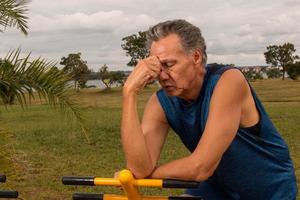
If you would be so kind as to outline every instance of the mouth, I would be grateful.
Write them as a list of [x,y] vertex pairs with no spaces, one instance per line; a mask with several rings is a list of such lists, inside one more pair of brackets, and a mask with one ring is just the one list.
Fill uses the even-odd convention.
[[163,89],[167,90],[168,91],[175,89],[173,88],[175,87],[170,85],[166,85],[162,87],[164,88]]

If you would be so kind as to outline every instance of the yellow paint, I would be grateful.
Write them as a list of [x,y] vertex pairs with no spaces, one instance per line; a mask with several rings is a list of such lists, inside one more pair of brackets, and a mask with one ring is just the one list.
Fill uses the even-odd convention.
[[103,199],[104,200],[127,200],[129,199],[125,196],[116,195],[108,194],[104,194]]
[[[125,196],[116,195],[106,194],[103,196],[103,200],[131,200]],[[140,198],[142,199],[140,200],[168,200],[168,197],[158,196],[145,196]]]
[[122,170],[120,173],[118,178],[119,178],[120,183],[121,183],[126,195],[128,198],[128,200],[142,200],[141,195],[139,193],[137,186],[134,185],[134,182],[135,180],[132,174],[129,170]]
[[98,186],[121,186],[121,184],[119,180],[118,179],[108,178],[95,178],[94,180],[94,184]]
[[157,187],[162,188],[162,183],[164,182],[160,179],[137,179],[134,181],[134,185],[138,186],[153,187]]
[[122,170],[119,174],[118,178],[95,178],[93,183],[97,186],[120,186],[124,189],[125,195],[126,196],[109,194],[104,194],[103,199],[106,200],[168,200],[168,197],[158,196],[142,196],[139,192],[138,187],[157,187],[162,188],[163,181],[160,179],[136,179],[134,178],[132,173],[128,170]]

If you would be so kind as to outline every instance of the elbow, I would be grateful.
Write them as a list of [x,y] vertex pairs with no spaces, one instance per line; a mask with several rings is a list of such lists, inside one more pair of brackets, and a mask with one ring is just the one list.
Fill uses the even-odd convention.
[[214,171],[214,170],[205,169],[203,168],[201,169],[197,168],[197,172],[194,176],[194,180],[197,181],[204,181],[206,180],[213,175]]
[[204,181],[206,180],[214,174],[215,170],[217,165],[213,166],[211,166],[206,163],[202,163],[198,162],[200,163],[195,163],[192,170],[190,171],[193,171],[192,178],[193,180],[198,181]]
[[127,164],[127,169],[131,171],[131,172],[134,176],[135,178],[140,179],[145,178],[150,176],[153,170],[149,167],[144,167],[140,166],[140,167],[133,165]]

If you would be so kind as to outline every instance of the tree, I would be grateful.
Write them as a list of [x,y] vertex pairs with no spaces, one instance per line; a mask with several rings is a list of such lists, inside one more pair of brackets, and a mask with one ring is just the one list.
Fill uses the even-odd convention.
[[297,63],[289,64],[287,67],[287,72],[290,78],[294,80],[297,80],[300,76],[300,62],[295,62]]
[[293,44],[289,43],[286,43],[282,45],[272,45],[267,47],[267,51],[264,54],[266,61],[267,64],[270,64],[275,67],[282,67],[282,78],[284,81],[284,77],[286,70],[287,65],[291,64],[298,59],[299,59],[299,56],[295,55],[293,55],[296,51]]
[[61,60],[60,64],[66,66],[62,69],[67,72],[71,73],[74,80],[75,88],[76,89],[78,90],[80,88],[85,87],[85,83],[87,82],[87,75],[89,71],[88,72],[87,62],[82,60],[81,58],[81,54],[80,52],[78,53],[72,53],[67,56],[69,57],[62,57]]
[[126,77],[124,72],[122,71],[111,71],[110,74],[110,85],[115,84],[119,84],[123,86],[124,85],[125,77]]
[[107,88],[109,88],[110,87],[108,83],[109,79],[109,74],[108,67],[105,63],[100,69],[99,72],[99,77],[102,82],[103,82],[106,87]]
[[261,80],[259,79],[263,79],[263,78],[260,72],[255,71],[255,69],[251,68],[250,69],[243,71],[242,71],[246,79],[250,81],[254,81],[258,79]]
[[266,73],[268,78],[279,78],[281,77],[281,73],[280,69],[274,67],[272,68],[266,69],[265,72]]
[[125,76],[124,72],[120,71],[108,71],[108,67],[105,63],[100,69],[99,72],[99,76],[100,80],[104,83],[107,89],[110,88],[111,88],[112,85],[116,83],[123,85],[124,84]]
[[24,0],[1,0],[0,3],[0,27],[3,27],[3,29],[0,28],[1,33],[3,31],[8,27],[15,27],[20,30],[23,34],[27,35],[28,26],[27,23],[28,18],[26,15],[28,10],[26,7],[26,5],[28,1]]
[[80,79],[79,81],[78,79],[78,87],[81,88],[86,88],[87,86],[86,84],[89,79],[89,75],[91,74],[91,70],[90,69],[86,69],[88,70],[83,74],[82,75]]
[[122,49],[126,51],[126,56],[130,56],[131,58],[130,62],[126,65],[131,66],[136,66],[138,60],[145,58],[149,55],[149,53],[146,46],[146,31],[142,32],[141,31],[137,33],[139,34],[133,34],[129,36],[122,38],[122,42],[123,40],[125,43],[121,45]]

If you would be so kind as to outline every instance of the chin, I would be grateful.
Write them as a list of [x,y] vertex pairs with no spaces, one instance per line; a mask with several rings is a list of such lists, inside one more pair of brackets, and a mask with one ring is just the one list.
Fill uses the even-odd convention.
[[171,90],[165,89],[164,90],[168,96],[179,96],[179,92],[175,90]]

